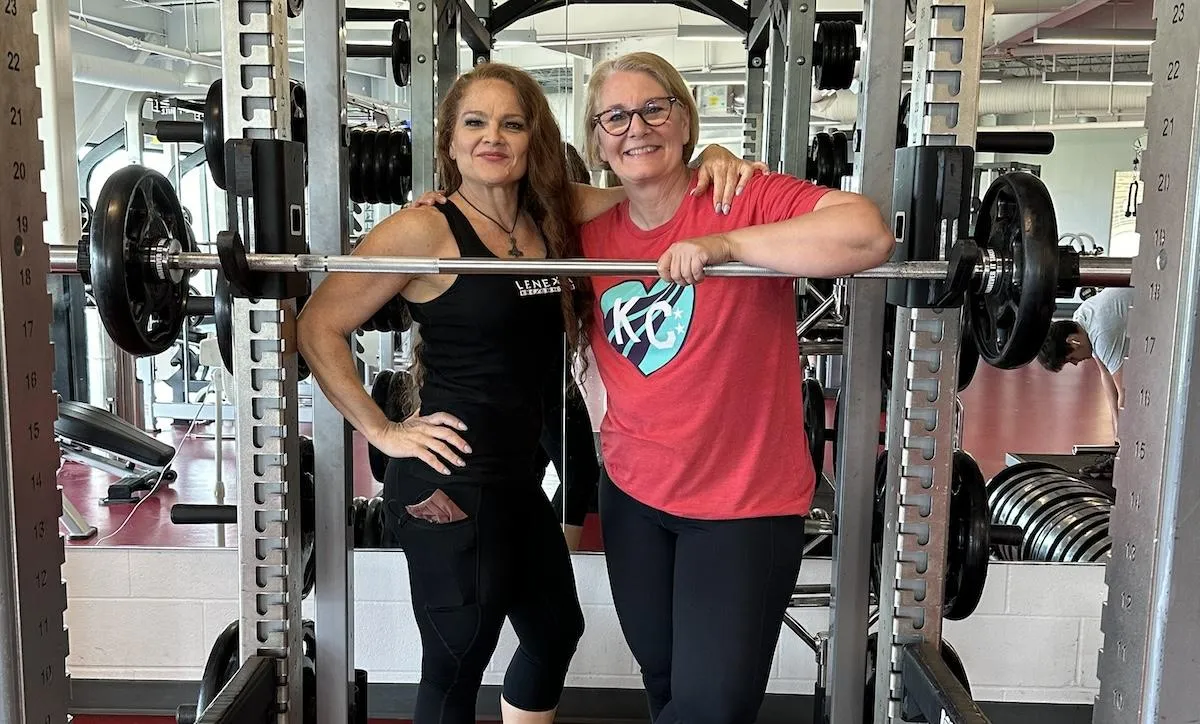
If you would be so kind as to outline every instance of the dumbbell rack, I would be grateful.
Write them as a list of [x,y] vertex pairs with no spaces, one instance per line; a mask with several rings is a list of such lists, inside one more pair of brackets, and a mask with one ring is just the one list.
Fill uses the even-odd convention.
[[50,263],[42,227],[47,218],[47,200],[40,181],[45,162],[38,127],[43,111],[35,73],[39,64],[39,39],[33,27],[34,3],[5,0],[0,18],[0,48],[4,55],[0,96],[4,122],[0,153],[3,176],[0,209],[0,648],[0,721],[16,724],[61,724],[67,721],[69,682],[65,664],[69,641],[64,624],[66,593],[61,571],[65,552],[57,521],[62,508],[61,492],[55,482],[59,456],[54,437],[56,402],[52,388],[51,305],[45,282]]

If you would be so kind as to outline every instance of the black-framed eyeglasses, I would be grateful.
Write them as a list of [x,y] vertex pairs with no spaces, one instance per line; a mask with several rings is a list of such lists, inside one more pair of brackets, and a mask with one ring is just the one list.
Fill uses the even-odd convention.
[[645,124],[652,126],[659,126],[669,120],[673,105],[678,102],[677,97],[651,98],[642,108],[630,110],[622,109],[613,109],[607,110],[593,116],[593,123],[599,125],[603,130],[611,135],[618,136],[624,135],[628,130],[632,122],[634,115],[640,116]]

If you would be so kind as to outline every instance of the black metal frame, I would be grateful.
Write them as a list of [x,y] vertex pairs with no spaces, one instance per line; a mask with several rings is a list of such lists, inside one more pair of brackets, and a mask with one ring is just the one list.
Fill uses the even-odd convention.
[[905,645],[901,662],[901,679],[904,687],[902,713],[902,718],[907,721],[924,721],[939,724],[991,724],[989,720],[945,662],[939,651],[930,643],[922,642]]
[[277,659],[272,657],[257,656],[248,658],[204,712],[200,713],[195,724],[265,724],[274,720],[277,712],[276,695],[276,673]]

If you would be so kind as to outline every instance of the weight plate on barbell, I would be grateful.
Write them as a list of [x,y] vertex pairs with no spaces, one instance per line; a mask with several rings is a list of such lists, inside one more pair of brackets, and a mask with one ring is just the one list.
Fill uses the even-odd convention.
[[360,173],[363,129],[359,128],[350,129],[349,135],[347,160],[349,195],[353,202],[362,202],[362,192],[360,182]]
[[1002,267],[991,291],[972,289],[967,293],[966,308],[971,318],[970,327],[981,358],[993,367],[1009,370],[1023,366],[1035,358],[1049,331],[1057,294],[1059,259],[1057,244],[1058,234],[1054,207],[1046,187],[1037,177],[1025,172],[1012,172],[1000,176],[989,188],[981,201],[974,238],[985,260],[990,249]]
[[154,170],[131,164],[116,171],[105,182],[98,197],[89,242],[89,271],[93,294],[102,323],[113,341],[123,350],[134,356],[150,356],[163,353],[178,341],[184,323],[189,286],[187,273],[177,270],[155,270],[153,257],[160,245],[176,242],[182,251],[194,252],[195,248],[189,246],[191,237],[178,198],[166,177]]

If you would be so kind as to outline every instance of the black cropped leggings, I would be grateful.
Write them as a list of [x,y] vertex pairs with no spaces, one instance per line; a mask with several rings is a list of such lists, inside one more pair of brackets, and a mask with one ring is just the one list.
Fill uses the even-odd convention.
[[[406,555],[413,608],[422,642],[422,667],[414,718],[415,724],[475,724],[477,698],[485,668],[493,656],[506,617],[510,621],[520,643],[503,680],[503,698],[514,707],[529,711],[547,711],[557,707],[568,669],[584,626],[568,549],[548,499],[533,478],[492,484],[435,484],[402,474],[405,460],[390,463],[384,491],[387,524]],[[446,524],[431,523],[408,515],[404,507],[422,500],[439,487],[469,516],[465,520]]]
[[765,692],[783,618],[797,579],[803,554],[804,520],[799,516],[713,521],[686,519],[661,512],[638,502],[605,477],[600,484],[600,517],[613,600],[623,633],[640,667],[654,724],[747,724],[756,720]]

